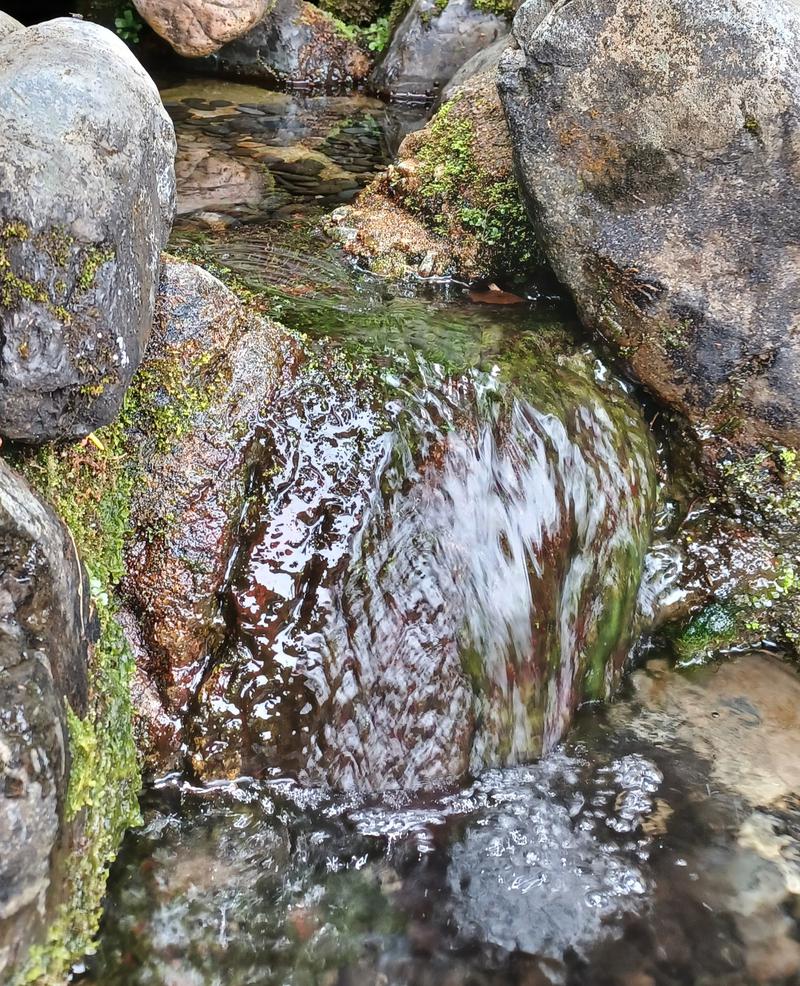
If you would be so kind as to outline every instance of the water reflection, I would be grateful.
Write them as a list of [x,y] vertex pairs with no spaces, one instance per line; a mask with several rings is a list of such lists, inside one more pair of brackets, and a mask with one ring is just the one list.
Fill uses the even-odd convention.
[[190,80],[162,91],[162,99],[176,126],[178,149],[176,165],[179,216],[176,229],[222,227],[233,222],[261,222],[283,219],[314,208],[331,207],[348,201],[389,163],[404,134],[424,124],[424,110],[410,107],[391,107],[365,96],[308,96],[270,91],[259,87],[210,79]]
[[[534,766],[490,771],[465,788],[424,801],[397,794],[379,801],[281,782],[242,781],[199,790],[168,781],[147,796],[147,826],[130,836],[113,877],[100,951],[86,980],[99,984],[292,984],[411,986],[415,984],[610,984],[614,985],[793,983],[800,967],[797,937],[800,813],[790,794],[798,769],[773,775],[784,793],[766,806],[720,783],[714,762],[697,752],[726,718],[749,732],[752,751],[774,730],[774,698],[761,693],[758,723],[716,696],[715,687],[736,693],[765,674],[798,699],[798,678],[771,658],[749,656],[719,670],[680,678],[659,664],[635,677],[634,696],[615,708],[613,724],[597,711],[583,712],[570,742]],[[658,716],[673,720],[678,710],[665,695],[683,681],[694,691],[694,711],[683,710],[682,743],[655,725]],[[800,739],[797,717],[782,733],[788,748]],[[758,772],[773,774],[765,761]]]

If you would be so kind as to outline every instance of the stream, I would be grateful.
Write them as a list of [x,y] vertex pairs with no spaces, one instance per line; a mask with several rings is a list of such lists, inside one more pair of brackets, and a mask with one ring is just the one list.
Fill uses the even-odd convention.
[[[419,107],[391,107],[366,97],[300,96],[209,80],[188,80],[162,90],[178,134],[179,215],[173,242],[270,296],[275,315],[320,354],[264,414],[263,438],[271,463],[249,508],[226,588],[227,635],[186,715],[186,741],[201,770],[153,779],[142,797],[143,825],[128,835],[112,871],[97,952],[74,970],[73,981],[108,986],[501,986],[791,983],[800,975],[800,806],[792,792],[800,790],[800,685],[777,655],[743,654],[724,664],[676,673],[660,652],[640,646],[629,675],[635,631],[646,628],[639,583],[650,543],[663,520],[659,450],[634,392],[586,346],[570,305],[544,276],[516,306],[476,304],[460,284],[392,285],[346,266],[316,229],[324,213],[351,200],[393,157],[404,134],[425,123]],[[372,384],[352,375],[353,364],[367,368]]]

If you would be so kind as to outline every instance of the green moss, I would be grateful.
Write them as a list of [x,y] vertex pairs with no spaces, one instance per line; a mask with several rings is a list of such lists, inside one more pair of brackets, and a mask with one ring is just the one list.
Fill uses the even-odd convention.
[[692,617],[689,621],[678,633],[673,644],[678,666],[685,667],[706,661],[721,651],[734,645],[739,640],[741,625],[738,607],[731,603],[714,602]]
[[108,868],[126,828],[137,823],[139,775],[133,738],[130,693],[132,658],[123,634],[116,621],[113,588],[123,574],[123,547],[129,521],[129,502],[134,478],[126,463],[125,435],[119,422],[98,432],[97,444],[20,453],[15,463],[35,488],[51,501],[67,524],[89,576],[93,624],[99,628],[89,670],[89,709],[82,720],[68,708],[71,764],[66,810],[67,820],[77,820],[80,835],[62,878],[64,900],[43,944],[33,949],[14,983],[62,983],[65,967],[85,953],[97,930]]
[[124,574],[124,548],[130,529],[131,498],[143,478],[144,437],[161,448],[186,431],[193,415],[209,406],[213,389],[220,384],[220,374],[212,372],[205,354],[188,365],[166,356],[148,361],[135,376],[118,421],[96,432],[91,441],[67,447],[17,451],[11,458],[35,489],[51,501],[69,528],[89,578],[93,625],[98,627],[97,641],[92,649],[89,710],[82,719],[68,708],[71,764],[66,810],[68,820],[77,820],[80,836],[63,876],[64,899],[43,945],[34,948],[12,984],[62,984],[66,967],[86,953],[96,933],[108,869],[126,829],[139,821],[137,798],[140,782],[134,739],[130,693],[133,657],[116,615],[118,608],[116,590]]
[[756,137],[761,137],[762,132],[761,127],[756,117],[751,114],[746,114],[744,120],[744,129],[749,133]]
[[412,5],[412,0],[392,0],[388,15],[388,33],[390,38],[405,17]]
[[[60,227],[55,227],[44,233],[33,234],[24,222],[17,220],[0,223],[0,307],[11,310],[18,308],[25,302],[40,305],[65,325],[71,325],[73,315],[62,302],[69,298],[69,284],[75,284],[84,294],[93,287],[99,267],[115,258],[114,249],[82,245]],[[15,244],[19,250],[26,245],[48,260],[52,275],[48,280],[27,278],[19,273],[11,261]]]
[[515,6],[512,0],[473,0],[473,5],[475,9],[485,13],[493,14],[502,18],[513,18],[515,11]]
[[733,456],[723,461],[720,468],[726,489],[724,493],[738,505],[743,506],[757,524],[772,533],[788,535],[793,541],[800,533],[800,467],[797,450],[781,445],[766,445],[748,456]]
[[406,202],[411,211],[419,214],[436,234],[457,240],[465,234],[475,238],[480,264],[489,275],[499,269],[506,274],[522,273],[541,262],[541,253],[513,177],[498,178],[481,167],[476,157],[476,131],[472,120],[459,114],[457,100],[445,104],[430,123],[419,151],[419,191]]
[[115,257],[115,251],[109,248],[89,247],[84,251],[81,266],[77,278],[77,282],[81,290],[85,292],[89,291],[94,284],[97,273],[104,264],[112,261]]
[[373,0],[318,0],[317,4],[321,9],[339,20],[355,27],[363,27],[374,22],[381,12],[381,4]]

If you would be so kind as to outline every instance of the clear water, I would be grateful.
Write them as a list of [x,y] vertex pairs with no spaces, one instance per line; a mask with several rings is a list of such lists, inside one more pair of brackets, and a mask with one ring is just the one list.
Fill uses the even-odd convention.
[[[346,270],[310,230],[309,219],[349,197],[387,162],[406,123],[371,101],[307,99],[206,82],[166,93],[186,166],[178,238],[210,230],[201,253],[266,293],[271,310],[329,354],[266,414],[263,433],[273,464],[231,572],[228,653],[208,668],[186,735],[217,781],[173,775],[154,784],[143,797],[144,827],[129,834],[112,875],[98,950],[74,976],[98,986],[459,986],[785,984],[800,981],[798,789],[791,753],[800,725],[773,696],[800,708],[793,681],[772,657],[741,658],[735,666],[680,677],[656,662],[629,682],[627,698],[609,707],[584,706],[563,743],[558,743],[580,698],[609,694],[627,650],[620,627],[632,622],[631,582],[653,513],[649,438],[627,390],[577,341],[571,309],[540,284],[518,308],[490,309],[470,304],[460,287],[390,287]],[[337,351],[378,368],[380,400],[336,369]]]
[[[798,803],[790,795],[766,808],[748,800],[759,789],[719,782],[738,751],[724,749],[731,735],[747,733],[749,750],[778,753],[768,735],[778,725],[769,695],[755,687],[749,709],[742,693],[760,679],[796,690],[793,674],[769,658],[739,658],[734,667],[680,678],[657,664],[635,677],[631,696],[608,713],[589,708],[580,715],[567,743],[533,766],[487,771],[474,782],[434,797],[341,795],[287,781],[240,781],[196,790],[175,779],[166,780],[145,798],[145,827],[130,836],[114,871],[99,952],[85,977],[96,984],[270,984],[508,984],[735,984],[796,982],[800,961],[797,930],[800,860],[794,840],[800,830]],[[797,718],[780,724],[786,754],[800,735]],[[778,768],[772,779],[786,790],[799,779]],[[763,778],[772,768],[751,763],[743,769]],[[654,698],[653,693],[675,688],[677,700]]]

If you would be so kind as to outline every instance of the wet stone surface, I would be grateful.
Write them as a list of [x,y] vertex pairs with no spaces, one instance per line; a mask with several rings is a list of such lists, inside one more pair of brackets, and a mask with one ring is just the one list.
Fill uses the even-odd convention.
[[[543,983],[683,986],[713,982],[733,986],[795,982],[800,969],[798,934],[798,768],[773,770],[774,734],[779,724],[785,750],[797,749],[800,727],[780,710],[790,701],[800,706],[800,678],[772,656],[748,655],[719,667],[677,675],[658,661],[635,675],[631,694],[609,718],[597,710],[582,713],[570,741],[536,765],[489,772],[461,789],[426,800],[397,796],[378,800],[295,786],[291,781],[242,782],[199,789],[166,782],[147,796],[145,828],[131,834],[112,880],[100,950],[82,981],[100,984],[336,984],[530,986]],[[706,743],[727,744],[733,728],[748,737],[738,791],[721,782]],[[771,801],[746,779],[770,777]],[[781,685],[781,694],[756,688],[764,677]],[[664,696],[692,691],[691,705]]]

